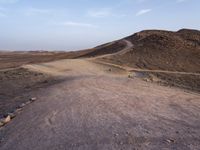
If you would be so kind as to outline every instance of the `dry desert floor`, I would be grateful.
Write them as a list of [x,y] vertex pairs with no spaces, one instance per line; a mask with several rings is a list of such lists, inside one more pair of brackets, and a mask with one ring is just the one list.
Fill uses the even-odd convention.
[[42,86],[30,94],[38,100],[24,107],[13,120],[0,129],[0,150],[63,150],[73,149],[82,150],[119,150],[146,149],[159,150],[163,149],[198,150],[200,146],[200,94],[183,90],[175,87],[163,86],[155,83],[147,82],[138,77],[128,78],[129,72],[119,67],[97,62],[92,59],[66,59],[45,63],[24,65],[23,69],[34,72],[48,75],[60,80],[50,86]]

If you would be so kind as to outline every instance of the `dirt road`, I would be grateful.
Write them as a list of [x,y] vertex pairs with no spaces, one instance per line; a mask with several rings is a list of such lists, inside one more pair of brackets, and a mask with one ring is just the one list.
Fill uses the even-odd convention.
[[127,74],[124,70],[114,67],[93,63],[90,61],[82,59],[75,60],[65,60],[42,64],[25,66],[31,70],[38,71],[62,77],[66,80],[56,85],[40,90],[34,94],[38,100],[32,104],[25,107],[21,114],[0,130],[0,150],[60,150],[77,149],[81,150],[112,149],[123,149],[127,150],[138,149],[164,149],[197,150],[200,146],[200,95],[192,93],[187,93],[176,88],[165,87],[145,82],[138,79],[128,79]]
[[185,75],[189,75],[200,76],[200,73],[191,72],[187,72],[173,71],[158,70],[142,69],[138,68],[134,68],[126,66],[123,66],[107,62],[99,61],[100,60],[95,60],[94,62],[104,65],[111,66],[115,67],[120,68],[129,72],[140,72],[155,73],[161,73],[172,74]]
[[[110,57],[116,55],[122,55],[131,50],[131,47],[132,49],[134,45],[128,40],[124,40],[126,39],[122,40],[122,42],[126,45],[125,48],[124,48],[117,52],[109,54],[105,54],[105,55],[98,56],[94,58],[95,60],[99,58]],[[111,45],[114,43],[112,42],[110,43],[108,44],[110,45],[104,45],[107,46]]]

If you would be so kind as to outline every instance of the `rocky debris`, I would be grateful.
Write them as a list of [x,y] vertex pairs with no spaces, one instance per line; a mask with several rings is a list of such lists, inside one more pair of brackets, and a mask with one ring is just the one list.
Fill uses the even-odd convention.
[[25,103],[23,103],[18,107],[22,108],[25,107]]
[[31,101],[28,101],[24,104],[27,105],[31,103]]
[[143,80],[146,82],[151,82],[153,81],[149,78],[144,78]]
[[32,102],[37,100],[37,98],[35,97],[31,98],[28,100],[32,101]]
[[134,74],[133,73],[129,73],[128,76],[128,78],[134,78]]
[[173,139],[167,139],[166,141],[169,143],[175,143],[175,140]]
[[11,121],[11,116],[9,115],[4,119],[3,123],[6,124]]
[[153,82],[157,82],[158,83],[162,81],[161,79],[156,76],[152,74],[151,73],[150,77],[152,81]]
[[46,80],[44,81],[42,82],[44,83],[48,83],[50,81]]
[[31,103],[32,103],[38,99],[34,97],[32,98],[30,98],[29,101],[28,101],[25,103],[23,103],[18,107],[17,108],[13,113],[8,113],[5,117],[5,118],[0,119],[0,128],[4,126],[5,124],[9,123],[12,119],[16,117],[17,114],[21,111],[22,111],[23,108],[27,105]]
[[8,117],[9,115],[11,119],[15,118],[16,116],[16,114],[14,113],[8,113]]
[[128,131],[126,131],[126,133],[127,135],[132,134]]
[[23,108],[19,108],[15,110],[15,113],[17,113],[21,111],[22,109]]
[[0,128],[4,126],[4,124],[3,120],[0,120]]

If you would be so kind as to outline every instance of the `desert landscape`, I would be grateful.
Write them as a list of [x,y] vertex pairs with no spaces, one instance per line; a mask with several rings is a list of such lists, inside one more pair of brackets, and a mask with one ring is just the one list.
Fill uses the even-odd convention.
[[4,51],[0,52],[0,150],[43,150],[50,149],[54,150],[65,149],[95,150],[98,149],[122,149],[126,150],[139,149],[147,149],[158,150],[163,149],[198,150],[200,146],[200,30],[182,29],[176,32],[160,30],[147,30],[139,32],[125,38],[92,48],[80,51],[68,52],[50,52],[46,51],[18,52],[8,52]]

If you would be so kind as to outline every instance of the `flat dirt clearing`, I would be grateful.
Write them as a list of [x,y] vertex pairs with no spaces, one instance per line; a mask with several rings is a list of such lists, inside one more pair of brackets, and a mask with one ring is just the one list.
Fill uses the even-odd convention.
[[180,89],[161,86],[143,81],[136,78],[130,80],[127,76],[127,72],[118,68],[113,68],[109,66],[98,64],[86,59],[78,59],[74,60],[63,60],[54,62],[24,66],[24,68],[38,72],[46,73],[50,75],[62,77],[64,81],[48,87],[39,89],[33,94],[39,100],[24,108],[21,114],[4,127],[0,129],[0,136],[1,140],[0,145],[0,150],[44,150],[49,149],[53,150],[64,149],[95,150],[93,149],[122,149],[126,150],[139,149],[164,149],[197,150],[200,146],[200,95],[186,92]]

